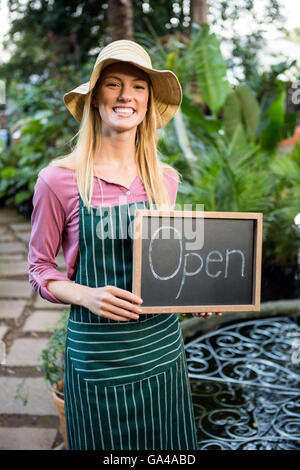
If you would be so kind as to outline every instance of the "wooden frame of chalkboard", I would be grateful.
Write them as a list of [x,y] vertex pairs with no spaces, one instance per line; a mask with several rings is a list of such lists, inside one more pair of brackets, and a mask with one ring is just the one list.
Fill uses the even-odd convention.
[[[133,265],[132,292],[143,298],[142,313],[180,313],[233,311],[260,311],[262,243],[262,225],[263,213],[186,211],[176,210],[158,210],[136,209],[135,214],[133,232]],[[160,227],[155,233],[167,228],[175,233],[175,221],[185,221],[189,219],[191,223],[203,223],[203,244],[201,249],[196,252],[186,252],[183,257],[183,244],[186,240],[182,236],[171,240],[161,240],[153,237],[151,226],[152,222],[156,219],[156,226]],[[185,263],[183,276],[183,264],[189,259],[201,263],[194,272],[187,272]],[[211,272],[216,263],[225,263],[225,271]],[[210,246],[210,252],[206,254],[206,261],[202,254],[207,239]],[[179,243],[181,248],[180,267],[176,259]],[[174,260],[177,264],[175,270],[170,274]],[[225,261],[222,253],[218,246],[222,246],[225,256]],[[168,221],[169,226],[163,227],[164,220]],[[155,250],[152,246],[156,246],[157,256],[153,257]],[[177,277],[173,275],[176,270]],[[216,242],[216,246],[211,245]]]

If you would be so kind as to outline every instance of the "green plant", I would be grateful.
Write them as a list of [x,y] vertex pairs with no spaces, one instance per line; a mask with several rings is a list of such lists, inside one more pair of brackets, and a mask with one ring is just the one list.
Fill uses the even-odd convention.
[[[183,95],[182,106],[176,113],[173,120],[168,129],[162,128],[159,136],[164,139],[167,133],[175,136],[177,148],[180,152],[180,158],[185,160],[189,172],[194,171],[194,163],[203,150],[203,143],[212,146],[215,135],[221,128],[221,122],[218,118],[218,113],[221,108],[230,89],[226,74],[226,65],[221,53],[219,42],[214,34],[210,32],[208,25],[194,25],[190,41],[182,42],[179,36],[170,36],[169,40],[163,47],[155,37],[154,31],[152,41],[146,37],[143,41],[149,50],[154,68],[171,69],[178,77],[183,89]],[[199,147],[194,149],[196,138],[199,143]],[[209,113],[205,113],[203,108],[209,108]]]
[[195,175],[183,170],[183,181],[178,190],[178,202],[182,204],[188,202],[193,204],[202,203],[206,211],[260,211],[266,214],[272,209],[272,192],[274,188],[274,181],[268,176],[269,156],[260,150],[259,146],[245,143],[237,129],[232,139],[228,140],[225,135],[218,135],[215,140],[216,146],[206,150],[195,164]]
[[[40,358],[42,362],[41,366],[39,366],[39,370],[44,373],[45,378],[52,388],[59,382],[63,380],[64,374],[64,360],[65,344],[67,331],[67,327],[69,314],[69,309],[63,311],[60,319],[56,327],[53,331],[50,338],[46,348],[42,350],[41,356]],[[59,393],[56,389],[55,392]]]
[[284,82],[278,81],[267,91],[261,104],[262,111],[261,113],[261,117],[258,129],[258,134],[261,147],[271,152],[275,150],[279,141],[283,139],[283,131],[285,118],[286,91]]
[[13,97],[14,108],[9,117],[9,128],[11,135],[17,130],[20,134],[20,139],[10,147],[0,152],[0,199],[5,200],[5,204],[17,207],[30,203],[39,171],[46,166],[54,158],[69,152],[68,141],[76,132],[77,124],[73,117],[67,112],[62,99],[63,94],[72,86],[77,77],[72,77],[73,68],[62,69],[61,76],[54,79],[48,79],[41,83],[24,85],[16,84],[12,85],[10,93]]
[[199,30],[199,33],[195,35],[189,50],[191,54],[190,58],[195,68],[197,80],[204,102],[208,105],[214,117],[216,118],[225,101],[227,95],[230,91],[230,86],[227,77],[226,63],[222,55],[220,48],[220,43],[217,39],[215,34],[210,32],[208,24],[204,24]]
[[300,211],[300,140],[290,154],[285,154],[278,152],[269,165],[276,181],[276,196],[274,199],[273,217],[270,217],[268,230],[269,234],[268,243],[265,248],[265,255],[266,259],[271,260],[274,264],[287,263],[297,263],[298,254],[300,246],[300,238],[299,227],[297,227],[294,220],[296,216]]
[[[295,157],[280,154],[271,156],[262,150],[259,145],[244,140],[237,127],[232,139],[228,140],[223,134],[215,139],[216,144],[214,148],[207,149],[195,164],[193,173],[183,166],[180,168],[184,178],[178,189],[177,203],[182,206],[186,203],[193,204],[194,208],[201,203],[206,211],[263,212],[263,252],[265,261],[272,264],[296,263],[299,247],[299,233],[294,222],[294,217],[300,210],[299,206],[300,160],[296,161]],[[179,156],[174,155],[168,159],[176,161]]]
[[228,137],[232,138],[234,133],[238,127],[240,132],[244,134],[246,139],[255,141],[257,129],[259,123],[260,109],[259,105],[254,95],[248,86],[240,86],[228,94],[224,105],[223,114],[223,126]]
[[23,388],[26,384],[26,378],[24,378],[17,386],[17,390],[15,396],[14,395],[14,400],[20,400],[22,401],[24,406],[26,406],[28,402],[28,391],[25,392]]

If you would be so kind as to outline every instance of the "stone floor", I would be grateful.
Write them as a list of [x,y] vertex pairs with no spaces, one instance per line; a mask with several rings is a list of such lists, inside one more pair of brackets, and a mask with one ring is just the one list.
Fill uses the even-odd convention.
[[[40,353],[45,346],[51,333],[65,306],[48,302],[40,297],[31,287],[28,281],[28,265],[27,258],[31,227],[30,220],[23,217],[14,210],[6,208],[0,208],[0,450],[47,450],[61,447],[63,440],[60,430],[58,415],[54,405],[49,387],[42,374],[38,369]],[[58,269],[65,273],[65,266],[63,257],[60,253],[57,258]]]

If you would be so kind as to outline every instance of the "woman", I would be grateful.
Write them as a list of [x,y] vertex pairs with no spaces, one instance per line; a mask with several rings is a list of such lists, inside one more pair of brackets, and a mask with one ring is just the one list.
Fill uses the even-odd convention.
[[[69,449],[185,449],[190,450],[197,449],[196,431],[181,332],[177,314],[141,314],[141,299],[131,292],[132,270],[132,239],[121,236],[133,219],[135,208],[152,208],[153,204],[173,206],[175,202],[178,182],[177,172],[159,161],[156,150],[157,130],[170,120],[180,105],[182,94],[177,77],[170,71],[153,70],[150,58],[144,49],[133,41],[114,41],[100,51],[89,82],[64,95],[65,103],[72,115],[81,123],[76,147],[70,155],[55,160],[47,167],[40,171],[33,198],[32,233],[29,248],[30,282],[41,296],[53,302],[71,304],[66,344],[64,390],[68,445]],[[69,275],[64,275],[56,269],[55,257],[62,245]],[[104,235],[104,227],[109,227],[109,236]]]

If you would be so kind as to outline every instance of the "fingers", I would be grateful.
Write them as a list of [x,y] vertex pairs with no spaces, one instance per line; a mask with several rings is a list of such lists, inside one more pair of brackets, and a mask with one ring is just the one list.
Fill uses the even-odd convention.
[[110,302],[108,303],[113,304],[118,308],[132,311],[138,314],[142,312],[142,310],[140,306],[122,299],[113,296],[109,296],[105,301]]
[[142,309],[138,305],[142,303],[142,299],[129,291],[113,286],[106,286],[106,291],[102,298],[101,309],[101,316],[107,317],[116,320],[127,321],[130,319],[139,319],[139,314],[142,313]]
[[142,313],[140,308],[132,304],[128,303],[126,303],[125,308],[121,308],[116,305],[116,304],[118,300],[119,299],[113,298],[111,303],[106,302],[102,302],[102,308],[103,310],[119,316],[121,317],[125,317],[125,319],[131,318],[134,319],[139,319],[139,313]]
[[101,312],[101,317],[112,319],[112,320],[126,322],[130,320],[130,318],[129,317],[116,315],[109,311],[102,309]]
[[136,305],[136,304],[129,301],[124,300],[114,296],[115,295],[108,294],[105,299],[102,299],[107,303],[112,304],[117,308],[123,310],[128,310],[133,312],[137,314],[142,313],[142,310],[139,305]]
[[197,313],[193,313],[193,316],[207,318],[207,319],[211,317],[214,314],[218,316],[222,316],[222,312],[201,312]]
[[108,291],[109,292],[113,295],[118,298],[122,298],[130,302],[134,302],[138,304],[141,304],[143,301],[140,297],[136,295],[131,292],[121,288],[119,288],[115,286],[106,286]]
[[[209,319],[207,318],[210,318],[212,316],[212,312],[201,312],[200,315],[201,317]],[[197,315],[198,317],[198,314]]]

